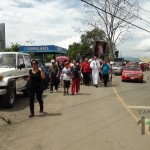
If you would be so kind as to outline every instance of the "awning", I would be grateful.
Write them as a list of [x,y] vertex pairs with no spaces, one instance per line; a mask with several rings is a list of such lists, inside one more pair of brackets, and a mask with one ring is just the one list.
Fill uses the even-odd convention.
[[53,45],[46,45],[42,46],[20,46],[19,48],[19,52],[30,53],[44,53],[59,54],[66,54],[67,53],[67,49],[57,46]]

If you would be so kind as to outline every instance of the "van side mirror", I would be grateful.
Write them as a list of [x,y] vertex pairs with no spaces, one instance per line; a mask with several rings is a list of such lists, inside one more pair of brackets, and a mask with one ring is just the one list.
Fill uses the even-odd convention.
[[17,67],[21,70],[23,68],[25,68],[25,64],[21,64]]

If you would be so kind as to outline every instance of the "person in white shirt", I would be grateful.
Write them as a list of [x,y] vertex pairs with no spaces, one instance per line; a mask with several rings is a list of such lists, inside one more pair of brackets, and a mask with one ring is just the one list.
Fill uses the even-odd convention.
[[71,75],[71,69],[68,67],[69,63],[68,62],[65,62],[64,66],[65,65],[62,71],[62,74],[61,75],[63,79],[64,91],[64,97],[66,94],[69,95],[70,82],[71,78],[70,79]]
[[100,64],[96,57],[97,56],[94,56],[92,62],[91,60],[90,66],[92,70],[92,79],[94,86],[98,87],[99,76],[99,72]]

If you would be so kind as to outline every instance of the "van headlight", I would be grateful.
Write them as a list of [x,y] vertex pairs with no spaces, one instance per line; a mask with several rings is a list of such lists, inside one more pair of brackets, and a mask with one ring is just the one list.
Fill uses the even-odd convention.
[[3,78],[3,75],[0,75],[0,82]]

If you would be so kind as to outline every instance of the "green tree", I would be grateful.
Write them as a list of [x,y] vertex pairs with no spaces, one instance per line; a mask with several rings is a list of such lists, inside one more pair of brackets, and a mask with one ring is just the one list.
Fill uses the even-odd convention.
[[44,64],[46,62],[50,62],[51,59],[53,59],[53,55],[51,54],[45,54],[44,57]]
[[92,31],[88,31],[84,34],[81,35],[81,42],[79,43],[74,43],[71,45],[69,45],[69,47],[67,55],[71,58],[76,59],[77,54],[80,54],[82,57],[83,58],[87,57],[90,58],[93,56],[95,45],[96,41],[105,41],[106,39],[105,32],[97,28],[93,29]]
[[81,35],[81,40],[82,50],[81,55],[84,57],[90,57],[90,59],[93,55],[96,41],[106,41],[106,37],[105,32],[97,28],[93,29],[92,31],[88,31],[84,34]]
[[67,56],[72,59],[76,59],[77,54],[81,54],[81,50],[82,46],[81,43],[75,43],[75,42],[71,45],[69,45],[69,50],[68,48]]
[[128,33],[131,26],[128,22],[132,22],[135,20],[139,19],[138,14],[138,8],[139,10],[138,4],[138,0],[133,0],[130,2],[128,2],[124,0],[102,0],[104,1],[96,0],[89,0],[86,2],[90,4],[84,4],[84,10],[85,14],[83,18],[83,24],[82,31],[83,29],[85,30],[91,28],[98,28],[102,30],[106,33],[107,43],[108,41],[110,59],[113,59],[114,57],[114,51],[116,50],[112,49],[115,47],[116,43],[118,40],[119,38],[120,40],[125,36],[122,36],[126,33]]
[[11,43],[11,46],[9,48],[5,48],[4,51],[11,52],[18,52],[19,50],[19,46],[21,46],[17,43],[13,44],[15,43]]

